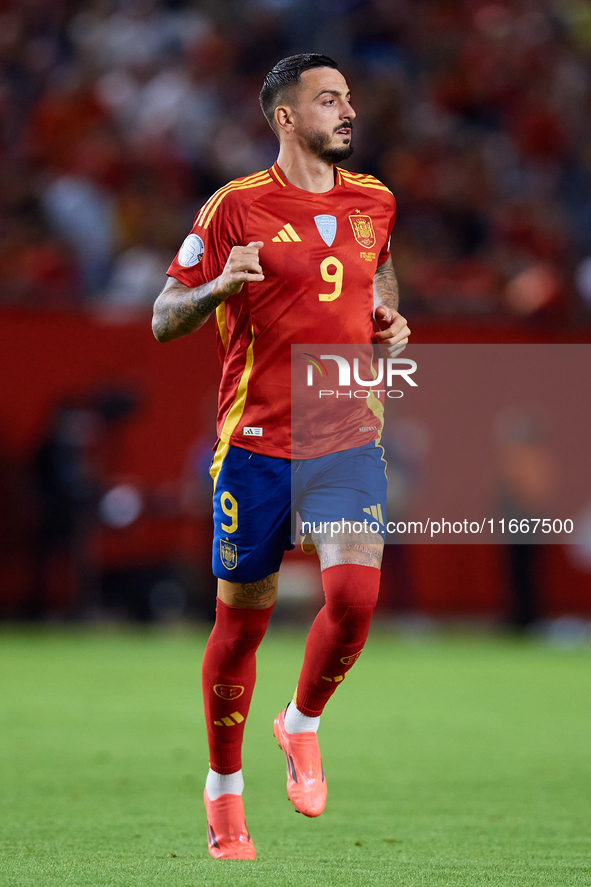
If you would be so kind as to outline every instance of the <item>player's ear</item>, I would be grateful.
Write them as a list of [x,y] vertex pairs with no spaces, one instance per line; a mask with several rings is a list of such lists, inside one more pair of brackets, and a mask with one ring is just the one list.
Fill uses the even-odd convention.
[[294,128],[293,119],[293,112],[291,107],[287,105],[279,105],[275,110],[274,117],[278,133],[283,132],[292,132]]

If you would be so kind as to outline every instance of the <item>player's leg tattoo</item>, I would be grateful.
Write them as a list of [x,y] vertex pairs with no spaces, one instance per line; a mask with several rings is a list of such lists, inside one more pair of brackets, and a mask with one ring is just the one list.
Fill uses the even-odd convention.
[[273,573],[261,580],[243,583],[236,583],[218,579],[218,597],[229,606],[250,609],[266,609],[274,604],[277,596],[278,578],[278,573]]
[[319,556],[322,571],[330,567],[342,564],[355,564],[380,569],[381,565],[384,543],[380,533],[353,534],[343,533],[331,537],[327,534],[314,532],[312,537]]

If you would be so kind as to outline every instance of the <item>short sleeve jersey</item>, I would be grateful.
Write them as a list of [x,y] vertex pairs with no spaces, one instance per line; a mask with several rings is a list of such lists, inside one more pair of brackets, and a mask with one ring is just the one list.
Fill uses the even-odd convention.
[[[228,297],[216,310],[218,350],[222,367],[218,407],[218,436],[223,442],[274,457],[292,458],[291,433],[291,345],[303,344],[368,344],[372,342],[373,280],[377,267],[389,257],[389,240],[395,218],[395,196],[376,178],[335,168],[335,186],[326,193],[307,192],[290,184],[276,164],[272,168],[231,182],[214,194],[197,214],[191,231],[168,270],[168,274],[189,287],[199,286],[220,276],[233,246],[262,240],[259,258],[266,280],[244,285],[239,294]],[[350,426],[310,444],[308,453],[305,441],[299,447],[298,457],[316,456],[365,444],[378,438],[382,423],[373,416],[361,421],[352,434]],[[371,411],[366,401],[359,407]]]

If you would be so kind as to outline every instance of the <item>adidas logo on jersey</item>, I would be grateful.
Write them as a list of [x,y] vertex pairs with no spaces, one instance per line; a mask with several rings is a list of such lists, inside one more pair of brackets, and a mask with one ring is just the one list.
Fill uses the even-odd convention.
[[291,225],[292,224],[287,223],[278,233],[275,237],[272,238],[273,242],[301,242],[301,239]]

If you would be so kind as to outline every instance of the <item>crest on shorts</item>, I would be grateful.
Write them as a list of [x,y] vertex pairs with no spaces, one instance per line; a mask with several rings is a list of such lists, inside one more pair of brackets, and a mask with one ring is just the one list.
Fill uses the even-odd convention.
[[350,215],[349,218],[356,241],[361,245],[367,248],[374,247],[376,240],[372,221],[370,216],[361,214],[359,215]]
[[336,235],[337,227],[337,220],[335,216],[326,214],[328,215],[318,215],[314,217],[314,220],[319,233],[325,243],[330,247],[333,243]]
[[220,540],[220,556],[222,563],[226,569],[231,570],[237,566],[238,561],[236,544],[228,541]]

